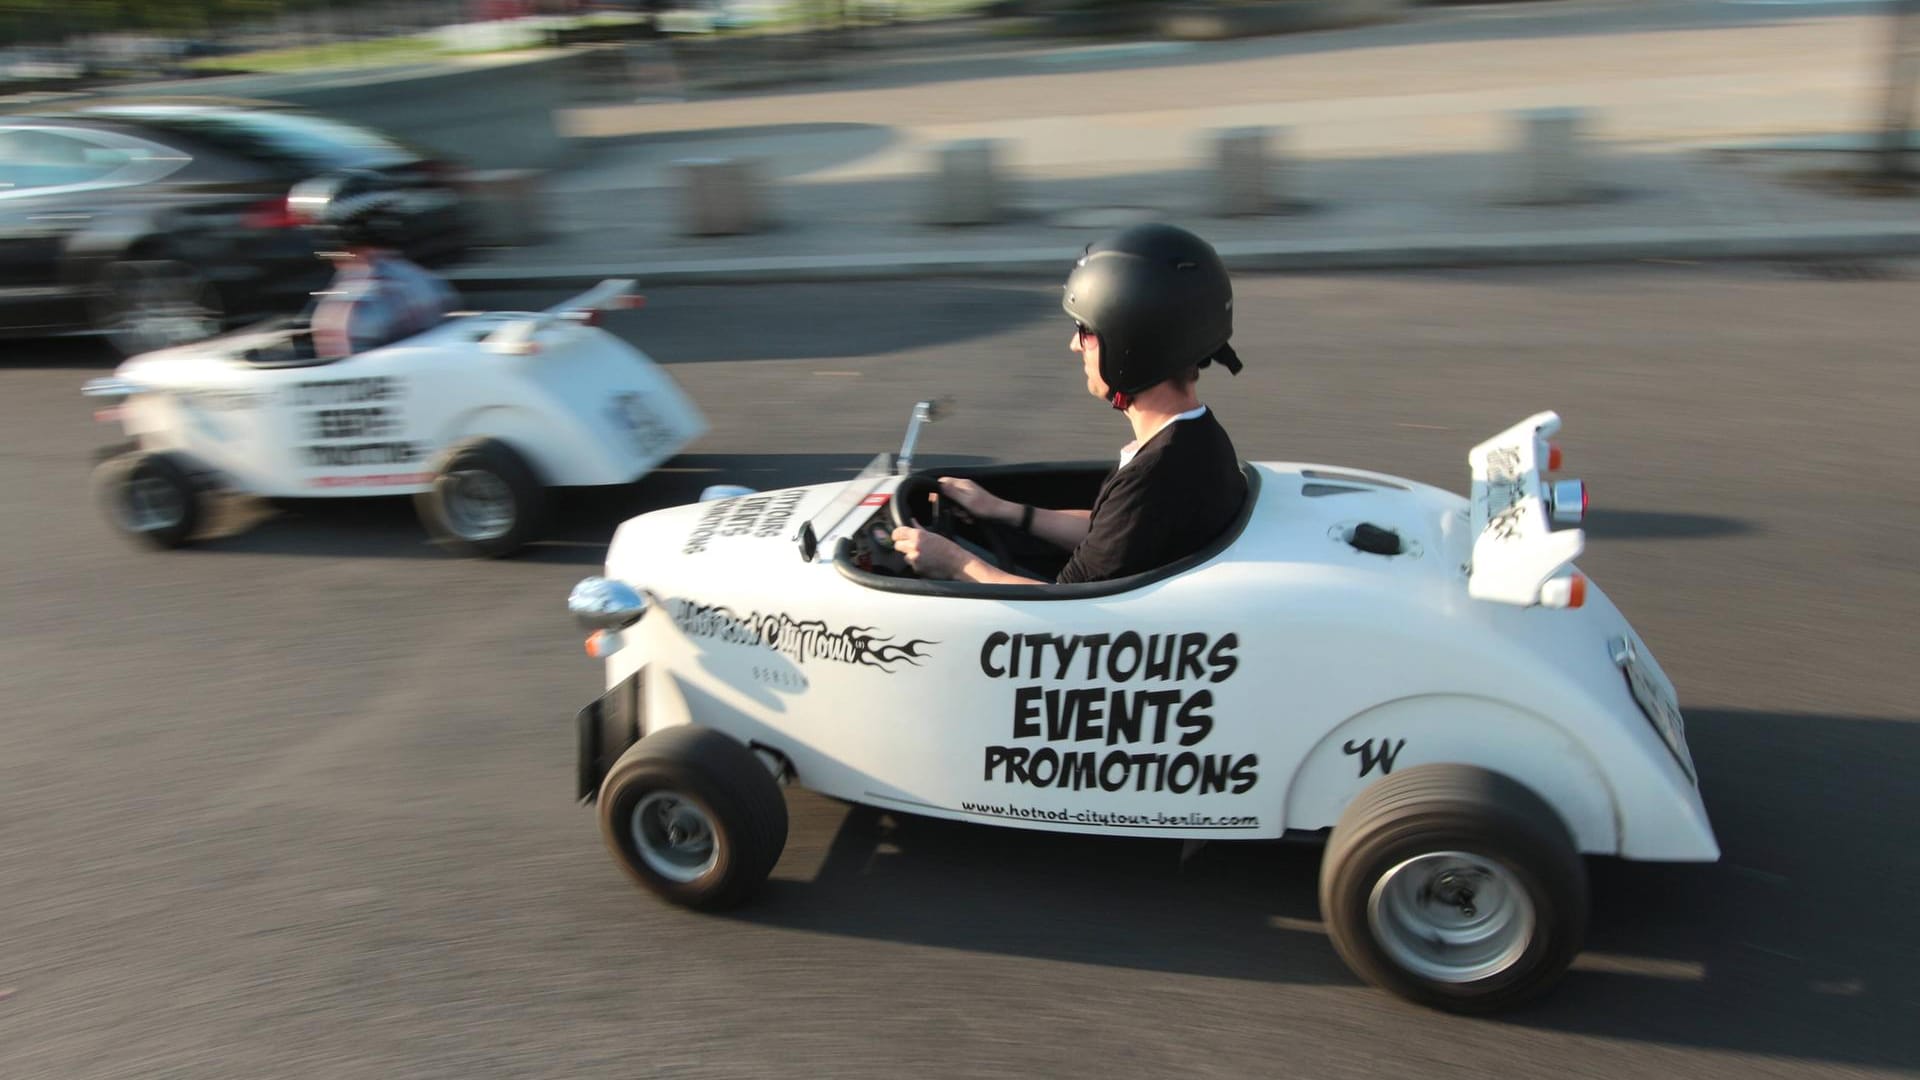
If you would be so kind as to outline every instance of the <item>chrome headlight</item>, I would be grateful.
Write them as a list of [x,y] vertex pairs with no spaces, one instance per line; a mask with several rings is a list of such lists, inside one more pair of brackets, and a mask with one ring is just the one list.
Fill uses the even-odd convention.
[[568,608],[581,628],[588,630],[620,630],[637,622],[647,611],[647,602],[639,591],[623,582],[598,576],[583,579],[573,588],[568,600]]

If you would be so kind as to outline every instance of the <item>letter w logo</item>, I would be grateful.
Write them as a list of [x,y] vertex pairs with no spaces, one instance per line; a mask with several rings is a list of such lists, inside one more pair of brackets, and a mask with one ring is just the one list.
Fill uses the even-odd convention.
[[1347,755],[1360,755],[1359,776],[1366,777],[1378,765],[1383,775],[1390,773],[1397,755],[1404,746],[1406,739],[1401,739],[1396,742],[1381,738],[1379,750],[1375,752],[1375,740],[1368,739],[1358,745],[1351,741],[1344,743],[1343,750]]

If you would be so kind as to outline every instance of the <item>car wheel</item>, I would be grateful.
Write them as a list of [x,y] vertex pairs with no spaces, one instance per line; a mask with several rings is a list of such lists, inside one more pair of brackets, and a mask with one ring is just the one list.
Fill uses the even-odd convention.
[[737,905],[760,888],[783,852],[789,817],[783,795],[766,765],[747,746],[713,729],[681,724],[646,735],[628,749],[603,781],[598,800],[602,833],[621,865],[638,883],[669,902],[700,910],[719,910]]
[[1564,823],[1543,799],[1511,778],[1465,765],[1437,764],[1414,767],[1377,782],[1352,801],[1332,831],[1321,869],[1320,903],[1333,943],[1345,962],[1366,981],[1417,1003],[1453,1012],[1488,1013],[1516,1007],[1543,994],[1566,972],[1584,937],[1588,911],[1585,866]]
[[529,463],[515,450],[501,441],[481,438],[464,441],[446,450],[433,469],[433,488],[415,496],[416,511],[435,541],[451,553],[468,557],[503,557],[519,551],[536,533],[546,514],[547,492]]
[[101,274],[95,319],[97,329],[103,331],[116,350],[127,356],[199,341],[216,335],[223,329],[223,311],[217,291],[193,266],[180,260],[152,252],[114,261]]
[[200,490],[186,466],[175,455],[155,452],[134,452],[112,457],[95,468],[94,485],[111,522],[119,531],[145,545],[162,549],[176,548],[188,542],[198,527],[202,512]]

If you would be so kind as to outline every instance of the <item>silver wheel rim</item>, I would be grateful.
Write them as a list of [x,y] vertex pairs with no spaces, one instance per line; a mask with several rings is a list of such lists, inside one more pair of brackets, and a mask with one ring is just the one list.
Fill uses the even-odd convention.
[[206,284],[189,265],[176,260],[158,259],[126,261],[109,266],[106,283],[109,308],[105,328],[125,352],[138,353],[203,340],[218,333],[221,327],[217,311],[206,302]]
[[496,540],[506,535],[514,525],[516,507],[512,494],[504,480],[492,473],[478,470],[467,470],[447,474],[444,499],[449,527],[459,538],[473,543]]
[[1424,979],[1451,984],[1475,983],[1508,970],[1520,960],[1534,936],[1536,916],[1532,900],[1513,871],[1495,860],[1457,851],[1424,854],[1398,864],[1378,879],[1369,898],[1368,919],[1373,937],[1396,965]]
[[656,873],[677,883],[691,882],[710,872],[718,862],[719,844],[711,819],[697,804],[675,792],[657,790],[643,797],[631,813],[630,830],[636,850],[645,864]]
[[186,516],[186,498],[173,484],[162,478],[137,476],[128,482],[121,498],[116,505],[121,525],[130,532],[149,533],[178,526]]

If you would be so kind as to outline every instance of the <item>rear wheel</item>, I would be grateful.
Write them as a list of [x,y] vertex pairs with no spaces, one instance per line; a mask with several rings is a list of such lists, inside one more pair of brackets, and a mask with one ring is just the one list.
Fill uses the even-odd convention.
[[1564,823],[1544,800],[1511,778],[1465,765],[1438,764],[1413,767],[1369,787],[1350,804],[1333,831],[1322,863],[1321,907],[1336,949],[1355,972],[1371,983],[1418,1003],[1454,1012],[1489,1013],[1518,1006],[1546,992],[1562,976],[1580,947],[1588,915],[1585,867]]
[[603,781],[598,800],[603,836],[625,870],[641,885],[670,902],[701,910],[721,910],[741,903],[763,884],[782,853],[789,825],[785,799],[767,766],[747,747],[723,733],[695,725],[681,725],[650,733],[631,746]]
[[439,546],[455,554],[470,557],[503,557],[517,552],[536,535],[546,516],[547,492],[529,463],[509,445],[494,439],[471,439],[449,448],[434,466],[433,489],[415,496],[416,512]]
[[202,508],[201,492],[189,469],[177,456],[168,453],[138,451],[117,456],[99,464],[94,473],[94,484],[111,523],[122,533],[149,547],[166,549],[182,546],[190,540],[199,525]]
[[101,274],[95,314],[96,328],[104,332],[116,350],[127,356],[202,340],[217,335],[223,327],[223,310],[217,291],[192,264],[151,249],[113,261]]

